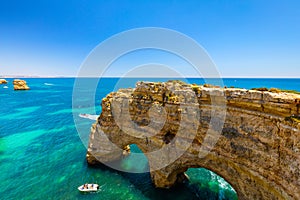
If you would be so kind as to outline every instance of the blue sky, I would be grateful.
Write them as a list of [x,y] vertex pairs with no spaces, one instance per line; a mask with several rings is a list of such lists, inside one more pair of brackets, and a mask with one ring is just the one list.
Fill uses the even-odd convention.
[[[227,0],[171,1],[167,0],[161,1],[150,0],[138,1],[111,1],[91,0],[79,1],[75,0],[69,1],[54,0],[50,1],[19,1],[12,0],[0,2],[0,75],[14,74],[19,75],[62,76],[76,76],[81,64],[88,55],[91,50],[101,42],[115,34],[129,29],[145,27],[161,27],[176,30],[194,39],[203,46],[214,61],[221,75],[225,77],[300,77],[300,2],[296,0]],[[122,71],[124,63],[114,67],[112,75],[116,74],[118,70]],[[140,65],[144,62],[143,57],[147,57],[147,62],[151,61],[145,52],[140,58]],[[156,59],[156,55],[152,53],[150,58]],[[130,56],[125,63],[130,63]],[[164,58],[172,59],[172,56]],[[169,63],[174,63],[175,59]]]

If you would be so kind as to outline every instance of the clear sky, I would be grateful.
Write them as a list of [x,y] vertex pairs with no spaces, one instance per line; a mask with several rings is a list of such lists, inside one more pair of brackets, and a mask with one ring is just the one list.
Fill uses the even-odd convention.
[[160,27],[172,29],[183,33],[194,39],[205,48],[216,64],[222,76],[227,77],[249,76],[254,77],[300,77],[300,1],[296,0],[185,0],[180,1],[160,0],[103,1],[99,0],[53,0],[49,1],[32,0],[22,1],[10,0],[0,2],[0,75],[9,75],[72,76],[76,76],[81,64],[92,49],[101,42],[113,35],[132,28],[149,27]]

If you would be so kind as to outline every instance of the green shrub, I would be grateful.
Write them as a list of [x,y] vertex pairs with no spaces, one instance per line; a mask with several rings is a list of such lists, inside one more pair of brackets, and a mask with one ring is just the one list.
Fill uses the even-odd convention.
[[293,90],[281,90],[281,92],[291,93],[296,94],[300,94],[300,92]]
[[276,88],[272,88],[268,91],[275,93],[279,93],[282,92],[280,89]]
[[263,91],[269,91],[268,88],[263,87],[261,88],[253,88],[250,90]]

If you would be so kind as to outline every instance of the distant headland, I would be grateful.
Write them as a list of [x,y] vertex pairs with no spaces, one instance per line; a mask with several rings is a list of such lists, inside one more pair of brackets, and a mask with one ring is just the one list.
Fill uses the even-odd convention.
[[11,78],[73,78],[75,77],[63,76],[45,76],[29,75],[0,75],[0,79]]

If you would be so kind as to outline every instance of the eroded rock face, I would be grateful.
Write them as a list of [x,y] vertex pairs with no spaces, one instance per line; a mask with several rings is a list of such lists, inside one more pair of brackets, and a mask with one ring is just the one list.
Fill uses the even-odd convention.
[[[170,81],[165,83],[148,83],[138,82],[135,89],[122,89],[115,93],[111,93],[102,100],[102,112],[96,123],[92,127],[87,155],[87,162],[92,165],[101,162],[110,162],[120,158],[129,144],[136,144],[147,156],[153,182],[158,187],[168,188],[184,179],[184,172],[190,167],[204,167],[218,174],[231,184],[237,192],[239,199],[300,199],[300,125],[298,117],[300,113],[300,95],[285,93],[274,93],[240,89],[209,88],[195,85],[188,85],[181,82]],[[218,125],[222,125],[221,134],[218,133]],[[226,117],[222,114],[226,111]],[[224,117],[224,124],[221,122]]]
[[14,89],[15,90],[28,90],[30,89],[27,84],[25,80],[16,79],[13,81]]
[[0,84],[7,84],[8,83],[7,80],[3,79],[0,79]]

